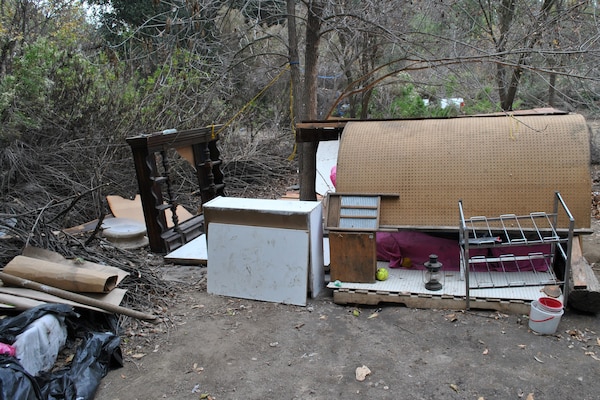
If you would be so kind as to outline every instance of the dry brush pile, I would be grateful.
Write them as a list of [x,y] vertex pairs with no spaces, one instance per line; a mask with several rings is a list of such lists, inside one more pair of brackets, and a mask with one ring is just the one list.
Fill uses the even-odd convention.
[[[131,273],[121,286],[129,290],[122,305],[142,310],[161,309],[174,294],[170,284],[161,279],[160,268],[163,264],[163,257],[149,253],[148,249],[129,251],[118,249],[103,239],[99,228],[77,234],[66,234],[64,229],[91,222],[93,227],[98,228],[105,216],[111,214],[105,199],[108,194],[132,198],[138,191],[131,151],[124,138],[104,135],[75,138],[68,133],[59,136],[45,137],[39,133],[27,140],[17,140],[0,147],[0,267],[22,252],[24,246],[33,246],[55,251],[66,257],[79,257],[88,261],[115,266]],[[220,145],[227,196],[273,198],[284,193],[285,187],[295,182],[295,163],[288,159],[293,150],[293,139],[290,134],[283,135],[278,133],[249,139],[239,134],[223,134]],[[196,178],[190,165],[180,160],[174,160],[169,171],[177,201],[194,213],[200,203]]]

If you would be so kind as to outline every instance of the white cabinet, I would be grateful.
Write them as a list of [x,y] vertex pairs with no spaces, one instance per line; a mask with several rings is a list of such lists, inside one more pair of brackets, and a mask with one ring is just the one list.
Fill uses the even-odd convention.
[[316,297],[324,286],[323,237],[322,206],[319,202],[219,197],[203,204],[208,252],[207,291],[214,294],[243,298],[299,305],[306,305],[307,294]]

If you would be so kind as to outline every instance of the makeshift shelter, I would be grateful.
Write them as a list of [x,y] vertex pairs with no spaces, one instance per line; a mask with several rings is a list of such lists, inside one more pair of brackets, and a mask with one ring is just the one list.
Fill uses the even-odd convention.
[[[550,282],[559,285],[566,295],[573,247],[578,248],[577,234],[590,232],[590,154],[588,129],[583,116],[547,109],[520,112],[442,119],[304,122],[298,125],[298,142],[340,139],[337,167],[336,197],[342,197],[336,204],[377,200],[377,227],[372,231],[418,231],[445,237],[456,236],[457,251],[464,257],[464,247],[483,247],[468,235],[459,242],[459,228],[472,223],[471,218],[495,221],[489,236],[497,234],[507,214],[516,218],[507,224],[511,235],[526,218],[519,240],[506,233],[500,243],[484,243],[485,253],[507,251],[516,266],[525,261],[535,265],[534,259],[550,260],[551,267],[562,269],[552,277],[531,281],[518,271],[518,276],[506,274],[502,284],[491,279],[492,284],[470,288],[468,282],[469,262],[461,259],[446,269],[444,290],[434,293],[423,289],[423,272],[416,268],[390,271],[390,279],[385,282],[352,282],[330,283],[336,302],[374,304],[383,301],[398,302],[413,306],[460,306],[483,302],[482,308],[505,309],[515,304],[528,305]],[[518,242],[526,247],[534,244],[535,233],[543,236],[546,254],[533,257],[522,249],[515,250],[507,248]],[[363,248],[374,256],[374,245],[359,245],[354,242],[340,252],[331,247],[331,268],[335,269],[335,254],[347,254],[350,249]],[[550,224],[541,229],[535,227],[538,216]],[[304,180],[314,178],[314,171],[301,171]],[[343,241],[357,233],[342,230]],[[374,241],[372,232],[366,231],[363,241]],[[339,229],[337,222],[328,221],[334,232]],[[369,274],[374,274],[375,267],[365,264]],[[342,260],[338,265],[347,265],[349,260]],[[547,230],[559,232],[546,236]]]

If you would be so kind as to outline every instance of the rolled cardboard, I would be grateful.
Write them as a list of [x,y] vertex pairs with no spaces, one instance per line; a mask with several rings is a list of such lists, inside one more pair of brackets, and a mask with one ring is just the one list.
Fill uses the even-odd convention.
[[106,293],[114,289],[117,283],[117,275],[112,273],[92,270],[65,265],[52,262],[24,256],[17,256],[4,267],[3,272],[10,275],[45,284],[68,291],[79,292]]

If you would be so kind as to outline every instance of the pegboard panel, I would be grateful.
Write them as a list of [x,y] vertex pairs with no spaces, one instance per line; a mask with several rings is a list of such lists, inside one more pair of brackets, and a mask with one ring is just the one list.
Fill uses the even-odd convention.
[[458,201],[462,199],[467,217],[480,215],[493,216],[509,213],[520,215],[538,211],[552,212],[556,190],[560,192],[575,218],[576,228],[590,228],[590,192],[591,188],[589,134],[584,118],[580,115],[560,115],[536,116],[496,116],[400,121],[364,121],[348,122],[342,134],[337,164],[337,191],[344,193],[381,193],[400,194],[400,198],[382,198],[380,224],[393,226],[458,227]]

